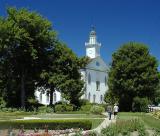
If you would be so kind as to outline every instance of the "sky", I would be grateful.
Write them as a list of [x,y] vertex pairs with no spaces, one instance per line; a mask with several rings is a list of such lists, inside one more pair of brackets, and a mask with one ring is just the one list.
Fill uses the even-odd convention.
[[[149,47],[151,55],[155,56],[160,63],[160,0],[0,0],[0,16],[6,16],[6,7],[13,6],[19,9],[24,7],[31,11],[35,11],[39,13],[44,17],[51,21],[53,25],[53,29],[57,31],[58,36],[61,41],[65,43],[79,56],[85,56],[85,42],[88,42],[89,34],[92,25],[95,26],[96,31],[98,39],[98,42],[102,43],[101,50],[101,57],[109,64],[112,60],[112,54],[118,50],[120,46],[121,46],[125,43],[132,41],[143,43]],[[159,68],[160,71],[160,65]]]

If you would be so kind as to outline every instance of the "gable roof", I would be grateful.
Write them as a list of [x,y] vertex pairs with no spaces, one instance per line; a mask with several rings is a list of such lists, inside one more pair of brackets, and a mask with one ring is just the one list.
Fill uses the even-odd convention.
[[98,57],[91,59],[91,61],[87,64],[85,68],[87,69],[99,71],[106,72],[108,72],[109,68],[109,67],[99,55]]

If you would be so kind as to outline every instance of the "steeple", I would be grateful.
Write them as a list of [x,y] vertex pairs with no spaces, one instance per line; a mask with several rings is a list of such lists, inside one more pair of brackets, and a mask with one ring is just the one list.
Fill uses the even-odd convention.
[[85,43],[86,49],[86,56],[90,57],[91,58],[97,58],[95,57],[100,56],[100,48],[101,44],[97,42],[97,38],[96,34],[95,27],[92,26],[91,29],[89,36],[89,42]]

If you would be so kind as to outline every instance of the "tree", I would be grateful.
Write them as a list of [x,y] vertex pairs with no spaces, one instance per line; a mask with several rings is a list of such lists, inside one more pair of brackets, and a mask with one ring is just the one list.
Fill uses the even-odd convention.
[[[2,68],[0,68],[0,73],[4,76],[3,81],[3,88],[1,85],[1,89],[5,95],[8,102],[10,96],[14,96],[14,100],[19,102],[16,104],[20,103],[20,106],[24,108],[27,100],[30,97],[34,97],[34,91],[36,87],[35,83],[38,82],[40,73],[48,66],[48,54],[53,50],[56,39],[56,33],[52,29],[51,23],[40,15],[35,12],[30,12],[25,9],[16,10],[15,8],[9,8],[7,11],[7,17],[0,19],[0,36],[1,34],[0,41],[0,64]],[[12,103],[9,104],[13,107]],[[19,93],[20,95],[20,100],[19,97]]]
[[120,108],[121,110],[130,111],[132,108],[133,98],[137,96],[141,98],[146,98],[149,100],[153,101],[159,82],[158,71],[157,66],[158,68],[158,63],[155,57],[151,56],[148,49],[145,45],[139,43],[131,42],[124,45],[116,52],[112,55],[112,61],[111,68],[109,72],[109,77],[108,81],[109,89],[115,96],[118,96],[119,100]]
[[54,49],[52,55],[51,53],[50,58],[51,62],[48,70],[44,70],[41,75],[42,81],[43,82],[45,83],[45,87],[50,89],[50,105],[52,105],[53,97],[53,93],[55,90],[60,91],[63,96],[73,104],[76,105],[78,105],[80,96],[83,94],[82,88],[84,87],[82,79],[81,81],[81,76],[80,71],[79,73],[80,68],[85,67],[88,61],[88,58],[82,57],[83,58],[79,58],[72,52],[73,51],[66,46],[66,45],[59,42],[57,42]]

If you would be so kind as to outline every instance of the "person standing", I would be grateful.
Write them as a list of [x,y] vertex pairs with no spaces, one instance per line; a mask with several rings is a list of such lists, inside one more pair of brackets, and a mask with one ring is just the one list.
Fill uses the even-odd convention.
[[112,107],[113,106],[109,105],[108,104],[107,109],[109,120],[111,120],[112,111]]
[[114,114],[114,119],[118,118],[117,117],[118,112],[119,108],[117,104],[115,102],[113,110]]

